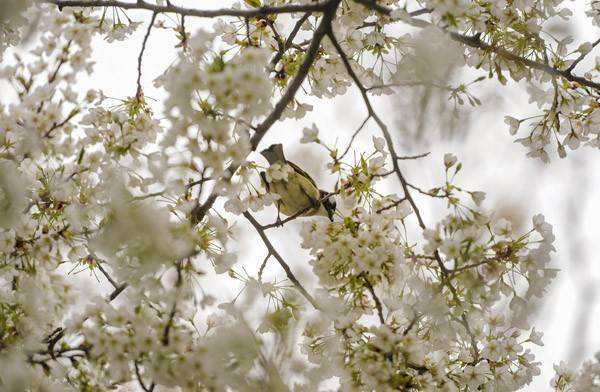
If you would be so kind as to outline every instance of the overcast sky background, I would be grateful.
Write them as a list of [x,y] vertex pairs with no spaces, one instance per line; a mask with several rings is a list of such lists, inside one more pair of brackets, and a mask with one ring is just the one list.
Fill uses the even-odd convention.
[[[546,165],[526,157],[526,150],[514,142],[503,122],[504,115],[523,117],[538,113],[537,107],[528,104],[523,85],[512,83],[504,87],[492,79],[477,87],[476,94],[483,102],[483,106],[461,112],[456,129],[452,130],[436,125],[435,110],[426,113],[430,121],[418,143],[412,142],[415,130],[410,128],[410,117],[416,115],[414,102],[421,97],[401,89],[399,96],[375,100],[379,111],[387,121],[398,143],[399,153],[405,155],[430,151],[431,155],[422,160],[404,162],[402,167],[409,181],[425,189],[443,183],[442,157],[447,151],[456,154],[464,166],[457,183],[471,190],[480,190],[487,193],[486,207],[511,217],[524,217],[526,226],[532,214],[543,213],[554,228],[557,250],[552,264],[561,270],[531,323],[544,332],[545,346],[536,349],[537,360],[542,362],[542,373],[526,391],[550,390],[549,381],[553,374],[552,364],[566,359],[575,364],[590,358],[600,348],[599,319],[600,310],[595,289],[600,279],[600,259],[596,247],[600,243],[598,189],[599,185],[600,151],[582,147],[560,161],[553,151],[551,164]],[[331,189],[336,178],[328,177],[324,166],[327,156],[324,150],[298,144],[303,126],[315,122],[322,132],[321,136],[331,144],[339,137],[339,145],[344,146],[366,115],[360,96],[353,90],[344,96],[331,100],[312,100],[316,110],[301,122],[277,122],[260,145],[259,150],[275,142],[284,142],[289,158],[307,169],[324,189]],[[143,25],[131,40],[109,44],[100,40],[95,41],[96,72],[90,77],[82,79],[81,87],[102,89],[107,96],[122,98],[136,94],[137,57],[147,25]],[[154,28],[144,56],[142,86],[156,113],[161,113],[163,93],[152,86],[152,82],[176,57],[174,33]],[[273,232],[274,243],[305,282],[311,279],[306,256],[299,248],[301,223],[295,222]],[[255,233],[250,232],[242,219],[238,219],[238,248],[245,250],[239,263],[255,274],[266,252]],[[570,24],[576,38],[593,42],[600,33],[582,13],[589,1],[577,1],[573,6],[579,11]],[[444,205],[419,196],[418,201],[427,225],[432,226],[444,216]],[[204,8],[224,7],[225,1],[180,1],[173,3]],[[371,135],[380,135],[372,123],[359,141],[368,147]],[[190,32],[198,25],[210,26],[213,21],[188,18],[186,22]],[[129,12],[131,18],[148,22],[151,13]],[[468,81],[479,75],[486,75],[484,71],[469,70],[462,79]],[[284,277],[283,273],[273,263],[268,270],[271,276]],[[237,292],[229,286],[215,287],[232,298]],[[275,217],[274,210],[259,215],[264,222]]]

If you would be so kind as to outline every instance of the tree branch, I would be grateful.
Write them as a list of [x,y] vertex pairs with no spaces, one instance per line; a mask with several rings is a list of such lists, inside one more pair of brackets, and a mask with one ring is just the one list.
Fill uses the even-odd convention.
[[265,233],[263,228],[250,213],[246,212],[245,211],[244,216],[253,226],[260,236],[268,251],[279,263],[285,272],[287,277],[307,300],[312,304],[314,308],[320,310],[320,306],[312,296],[312,295],[308,293],[295,276],[286,262],[274,247]]
[[176,6],[171,4],[163,5],[152,4],[144,1],[130,2],[107,0],[37,0],[38,3],[45,3],[57,5],[60,10],[69,7],[116,7],[124,9],[144,10],[151,11],[155,13],[172,13],[184,16],[207,18],[211,18],[223,16],[242,17],[258,17],[276,14],[286,14],[298,12],[310,12],[323,11],[329,3],[294,4],[278,6],[267,6],[251,9],[244,9],[224,8],[212,10],[203,10]]
[[[399,158],[396,152],[391,135],[386,125],[374,110],[369,98],[368,92],[351,66],[350,62],[346,54],[334,35],[333,30],[330,29],[327,34],[334,47],[340,56],[346,70],[353,81],[359,90],[361,94],[369,115],[375,120],[382,132],[388,148],[391,157],[393,168],[403,188],[404,196],[409,202],[416,216],[421,229],[425,230],[426,226],[422,218],[421,214],[408,189],[408,184],[401,171],[398,164]],[[436,249],[433,253],[441,272],[441,285],[448,287],[454,300],[460,303],[460,299],[456,290],[449,280],[449,270],[444,264],[438,251]],[[458,320],[464,327],[471,340],[471,346],[475,361],[479,360],[479,352],[477,347],[476,340],[470,328],[464,311]]]
[[408,189],[407,183],[399,167],[398,163],[399,157],[395,150],[392,138],[387,127],[373,108],[367,90],[352,67],[346,54],[337,40],[332,30],[329,30],[327,34],[334,47],[338,53],[346,70],[360,92],[368,112],[369,117],[372,117],[378,125],[382,132],[392,159],[393,168],[402,186],[405,196],[413,208],[419,224],[422,229],[426,229],[425,225],[419,210]]

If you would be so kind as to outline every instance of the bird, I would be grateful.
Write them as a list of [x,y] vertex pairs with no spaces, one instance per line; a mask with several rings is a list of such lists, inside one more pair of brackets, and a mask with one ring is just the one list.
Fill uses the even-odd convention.
[[289,217],[297,214],[304,217],[319,215],[328,217],[331,222],[333,218],[336,208],[336,202],[328,195],[332,194],[318,188],[314,180],[303,170],[297,165],[285,159],[282,144],[274,144],[261,152],[271,166],[276,163],[281,164],[286,164],[294,170],[289,174],[287,179],[279,180],[268,180],[265,172],[261,171],[260,176],[268,192],[276,194],[281,198],[277,200],[278,214],[277,221],[281,222],[279,215],[281,213]]

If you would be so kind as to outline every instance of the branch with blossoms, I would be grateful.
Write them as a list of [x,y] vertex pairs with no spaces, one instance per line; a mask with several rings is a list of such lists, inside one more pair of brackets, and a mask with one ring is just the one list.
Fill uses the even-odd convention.
[[[325,35],[329,24],[334,16],[340,0],[330,0],[325,3],[324,14],[319,24],[315,30],[310,45],[307,49],[302,62],[299,67],[297,72],[271,113],[256,127],[253,135],[250,139],[251,150],[254,151],[266,133],[281,116],[286,108],[295,97],[296,94],[307,76],[313,62],[314,62],[322,40]],[[217,199],[217,195],[213,192],[203,204],[198,204],[191,214],[193,223],[201,221]],[[234,164],[226,169],[227,176],[232,176],[240,166]]]
[[[544,74],[552,78],[553,91],[544,91],[532,82],[531,97],[540,107],[552,103],[542,115],[523,119],[506,116],[506,122],[510,127],[510,134],[515,135],[522,122],[538,117],[542,119],[531,123],[532,129],[527,136],[516,140],[530,150],[529,156],[539,158],[547,163],[550,159],[545,147],[551,143],[551,136],[555,136],[558,154],[562,159],[567,155],[565,145],[574,150],[583,144],[596,148],[600,147],[600,138],[595,130],[600,115],[596,109],[600,93],[600,83],[594,80],[595,69],[581,76],[574,73],[575,68],[596,48],[600,41],[585,42],[568,54],[566,47],[569,37],[559,41],[549,34],[550,39],[558,43],[554,49],[540,37],[541,26],[532,24],[527,26],[531,31],[524,32],[508,23],[517,32],[522,33],[523,37],[515,37],[509,34],[497,34],[490,28],[486,31],[474,26],[475,33],[470,35],[456,31],[455,26],[446,26],[445,28],[450,38],[478,51],[477,57],[482,58],[477,67],[488,66],[491,75],[495,72],[499,81],[505,84],[506,79],[502,72],[503,67],[507,69],[516,81],[525,77],[529,81],[542,80]],[[404,10],[391,8],[369,0],[355,0],[359,3],[380,13],[402,21],[419,28],[427,28],[434,25],[430,22],[413,17]],[[570,13],[567,8],[550,14],[545,10],[541,12],[542,17],[548,18],[556,14],[566,18]],[[575,59],[566,59],[570,54],[579,54]],[[506,33],[506,27],[502,26],[497,33]],[[581,110],[572,111],[571,107],[584,106]],[[517,17],[512,23],[523,23]],[[596,15],[597,11],[592,10],[589,15]],[[559,140],[559,135],[565,135],[563,141]],[[539,75],[533,74],[533,70],[540,71]],[[554,99],[548,99],[552,93]]]

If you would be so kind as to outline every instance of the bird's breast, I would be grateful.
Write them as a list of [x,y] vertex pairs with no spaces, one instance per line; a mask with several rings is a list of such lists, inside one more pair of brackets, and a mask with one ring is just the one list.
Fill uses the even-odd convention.
[[287,216],[293,215],[300,211],[313,207],[314,208],[301,215],[314,215],[319,208],[319,191],[310,181],[295,173],[291,173],[287,180],[275,181],[270,182],[270,192],[280,195],[279,206],[280,212]]

